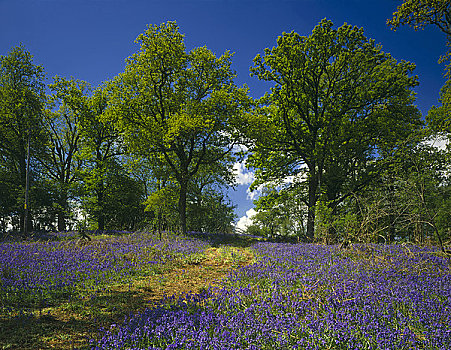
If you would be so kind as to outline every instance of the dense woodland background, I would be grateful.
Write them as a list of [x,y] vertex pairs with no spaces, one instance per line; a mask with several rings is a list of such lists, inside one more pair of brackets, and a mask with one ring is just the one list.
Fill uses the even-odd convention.
[[[415,106],[414,88],[419,82],[414,73],[415,63],[396,60],[363,34],[363,29],[346,25],[337,28],[331,21],[322,20],[307,37],[294,32],[281,34],[274,48],[265,50],[254,59],[251,74],[256,78],[274,83],[273,88],[259,100],[250,99],[247,88],[235,86],[231,52],[217,56],[204,46],[188,51],[175,21],[151,26],[136,39],[141,48],[127,60],[125,71],[98,87],[74,78],[56,77],[47,85],[44,67],[34,64],[31,52],[19,45],[0,58],[0,232],[3,236],[16,231],[26,236],[32,231],[84,229],[113,230],[152,230],[175,229],[182,231],[233,232],[234,206],[227,197],[225,189],[234,184],[233,163],[242,159],[255,173],[254,187],[264,192],[256,202],[257,214],[247,233],[275,238],[290,236],[300,240],[333,243],[338,241],[444,243],[450,241],[450,123],[451,81],[443,85],[437,105],[424,117]],[[437,25],[450,40],[451,11],[449,1],[408,1],[401,6],[388,23],[394,28],[407,23],[417,29],[427,25]],[[442,62],[448,63],[449,53],[445,47]]]

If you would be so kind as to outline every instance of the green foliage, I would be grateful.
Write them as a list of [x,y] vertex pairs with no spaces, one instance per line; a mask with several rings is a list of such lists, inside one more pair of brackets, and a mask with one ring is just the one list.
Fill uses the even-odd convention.
[[450,201],[449,165],[446,152],[437,149],[423,142],[400,151],[389,165],[378,181],[374,183],[364,192],[349,198],[339,212],[341,218],[346,214],[354,215],[354,223],[346,233],[350,240],[365,242],[382,242],[405,241],[420,243],[440,243],[439,239],[446,240],[450,239],[449,213]]
[[103,214],[105,218],[105,226],[109,229],[135,231],[142,228],[144,220],[144,205],[143,207],[144,193],[142,183],[138,181],[125,171],[120,164],[115,164],[114,166],[110,166],[107,174],[104,198],[101,208]]
[[153,222],[154,226],[160,230],[163,228],[172,228],[176,227],[177,223],[177,210],[178,196],[179,190],[177,186],[173,184],[169,184],[151,193],[144,203],[146,207],[145,210],[154,214],[154,218]]
[[373,161],[396,148],[396,144],[421,124],[418,110],[413,106],[414,96],[411,89],[418,84],[416,77],[411,76],[415,64],[404,61],[398,62],[373,41],[363,36],[363,29],[346,25],[334,29],[331,21],[323,20],[307,38],[294,32],[284,34],[278,38],[276,47],[265,50],[264,56],[256,55],[251,72],[260,79],[275,82],[275,87],[261,101],[262,105],[248,119],[249,126],[245,131],[250,141],[250,156],[247,163],[256,168],[256,181],[253,186],[275,180],[281,181],[288,176],[305,176],[307,192],[303,199],[308,207],[307,236],[312,241],[314,233],[315,205],[323,192],[337,204],[349,193],[361,189],[376,173],[378,163]]
[[231,233],[233,230],[232,223],[236,217],[234,210],[236,206],[232,205],[227,197],[219,191],[210,190],[208,191],[204,191],[201,195],[197,194],[194,200],[188,202],[187,211],[187,226],[190,231],[213,233]]
[[[450,203],[449,198],[449,159],[450,113],[450,81],[449,79],[441,89],[439,101],[442,106],[433,106],[429,111],[426,117],[428,129],[426,134],[436,136],[448,136],[448,153],[425,149],[415,153],[413,172],[405,180],[412,192],[416,194],[416,220],[409,220],[417,223],[415,233],[417,241],[419,230],[423,239],[425,230],[421,224],[429,226],[426,230],[435,230],[437,238],[441,235],[449,238],[450,233],[449,222]],[[451,2],[447,0],[404,0],[394,13],[392,19],[387,21],[395,30],[402,25],[407,24],[417,30],[431,24],[436,26],[446,35],[448,50],[438,61],[442,62],[449,61],[451,53],[449,49],[451,44]],[[450,77],[451,66],[448,62],[446,76]],[[407,203],[413,203],[407,197]],[[448,178],[444,177],[443,174],[448,174]]]
[[[118,158],[122,153],[119,136],[111,123],[104,118],[110,99],[108,92],[106,87],[98,87],[85,101],[84,107],[87,111],[80,117],[80,125],[81,147],[80,156],[83,160],[85,167],[79,172],[82,179],[82,189],[83,201],[91,218],[93,226],[97,229],[102,230],[106,228],[106,224],[107,216],[117,216],[111,212],[107,213],[107,208],[109,204],[111,209],[111,202],[116,195],[109,190],[117,184],[116,179],[111,178],[112,174],[118,174],[119,177],[128,183],[133,182],[128,176],[123,174],[121,168],[120,162]],[[113,220],[118,227],[128,226],[127,220],[120,219],[119,222]],[[132,199],[132,203],[126,204],[136,208],[136,203]],[[132,191],[136,190],[136,185],[133,184],[129,190]],[[140,197],[143,193],[139,191],[135,194]],[[134,220],[136,213],[128,219]],[[112,211],[118,213],[118,207]],[[122,186],[120,192],[124,194]]]
[[253,225],[247,228],[247,233],[254,235],[264,236],[273,238],[276,237],[300,237],[305,238],[305,229],[304,225],[307,215],[306,207],[302,198],[305,191],[301,183],[296,183],[289,186],[285,186],[281,188],[268,186],[264,188],[261,196],[254,202],[256,206],[257,214],[252,217]]
[[429,128],[435,132],[449,134],[447,135],[451,136],[451,82],[449,79],[442,88],[441,90],[439,102],[441,103],[441,106],[433,106],[429,111],[426,117],[426,119]]
[[42,67],[34,64],[32,56],[22,45],[14,48],[5,56],[0,56],[0,165],[2,173],[6,176],[0,180],[2,190],[0,197],[6,198],[0,202],[2,215],[6,215],[1,220],[5,222],[7,216],[19,214],[20,218],[19,222],[20,230],[22,231],[24,214],[23,205],[23,195],[25,187],[27,144],[30,139],[31,158],[33,162],[39,154],[43,153],[43,145],[46,139],[46,135],[43,131],[42,124],[42,110],[45,99],[44,88],[44,71]]
[[[199,232],[231,232],[232,228],[231,224],[235,218],[234,208],[219,188],[226,185],[226,174],[221,176],[221,169],[217,167],[214,173],[211,168],[208,172],[203,171],[197,174],[193,179],[187,191],[187,230]],[[153,226],[162,229],[169,229],[177,227],[178,221],[178,205],[180,189],[178,184],[169,178],[160,177],[158,182],[159,186],[150,195],[145,202],[146,211],[153,213]]]
[[[233,54],[227,51],[219,57],[203,46],[188,51],[176,22],[151,25],[136,39],[140,49],[127,60],[125,71],[94,90],[87,82],[55,76],[49,87],[52,95],[44,96],[44,69],[34,64],[30,53],[21,46],[13,48],[7,56],[0,56],[0,232],[4,233],[10,224],[16,231],[23,227],[27,143],[30,138],[31,154],[30,217],[36,229],[65,229],[74,224],[77,207],[85,213],[83,225],[99,229],[134,230],[145,227],[174,228],[179,224],[182,231],[231,232],[234,208],[223,189],[234,184],[232,165],[241,154],[232,152],[237,144],[245,142],[249,149],[247,164],[255,169],[256,179],[251,187],[263,188],[263,194],[256,203],[258,212],[247,232],[269,237],[294,236],[311,241],[315,239],[332,243],[338,240],[366,241],[401,240],[431,241],[450,238],[449,152],[439,152],[412,137],[422,124],[411,89],[419,83],[413,74],[414,64],[396,60],[372,40],[365,37],[362,29],[345,24],[335,30],[331,21],[322,20],[307,37],[293,32],[279,36],[276,46],[255,57],[251,74],[275,86],[254,106],[246,87],[240,88],[233,83],[236,76],[231,67]],[[405,23],[421,28],[428,23],[436,24],[449,36],[449,1],[405,1],[389,23],[395,28]],[[450,85],[448,81],[440,92],[440,106],[432,108],[427,116],[428,128],[424,134],[450,135]]]
[[449,36],[451,33],[451,3],[447,0],[403,0],[403,4],[397,7],[397,11],[393,13],[393,18],[386,21],[390,26],[396,30],[399,26],[406,24],[413,27],[415,30],[422,29],[429,24],[433,24],[437,26],[445,33]]
[[126,143],[128,152],[150,158],[156,155],[179,185],[178,209],[182,231],[186,231],[186,195],[189,184],[197,173],[203,168],[222,160],[231,151],[233,142],[232,136],[235,132],[234,126],[238,124],[241,113],[248,103],[247,90],[243,88],[237,88],[233,82],[235,75],[231,68],[231,54],[226,52],[218,58],[205,47],[196,48],[188,52],[175,22],[169,22],[158,26],[149,26],[145,33],[138,36],[136,42],[141,44],[139,52],[128,58],[125,72],[119,75],[111,85],[112,102],[105,120],[114,120]]
[[73,79],[69,80],[56,76],[50,86],[52,94],[48,99],[49,103],[44,118],[47,135],[49,135],[49,140],[47,146],[47,152],[41,160],[41,165],[45,170],[45,174],[52,183],[55,193],[55,201],[54,205],[57,211],[58,223],[58,230],[62,231],[66,229],[67,219],[70,215],[71,208],[68,201],[75,196],[74,190],[78,181],[79,181],[78,174],[83,165],[83,161],[80,155],[81,144],[80,137],[80,121],[89,112],[87,104],[88,94],[90,90],[90,86],[86,82]]

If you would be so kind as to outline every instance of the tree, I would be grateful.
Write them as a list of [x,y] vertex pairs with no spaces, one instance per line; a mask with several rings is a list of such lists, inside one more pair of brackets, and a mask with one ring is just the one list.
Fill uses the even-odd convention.
[[231,205],[227,197],[222,190],[228,186],[233,186],[235,180],[229,168],[232,160],[228,154],[222,161],[211,164],[207,167],[203,167],[199,171],[193,178],[188,189],[187,197],[188,201],[187,211],[189,215],[187,222],[187,226],[191,231],[204,232],[220,232],[224,233],[232,231],[232,223],[235,217],[234,211],[235,207]]
[[441,106],[433,106],[428,112],[426,119],[429,128],[433,131],[437,133],[443,133],[447,134],[451,137],[451,80],[448,80],[442,88],[440,93],[440,97],[439,101],[441,104]]
[[352,197],[344,207],[344,211],[356,213],[354,229],[350,233],[355,240],[374,241],[382,237],[384,241],[395,241],[406,240],[417,243],[434,242],[439,243],[444,251],[442,242],[450,237],[449,209],[451,205],[450,194],[449,161],[445,152],[427,144],[423,139],[416,144],[399,150],[399,151],[377,181],[372,184],[368,190]]
[[[427,25],[431,24],[437,26],[440,30],[446,34],[448,48],[451,47],[451,2],[447,0],[404,0],[403,4],[398,7],[396,12],[393,13],[393,18],[386,21],[395,30],[401,25],[407,24],[414,27],[415,30],[422,29]],[[451,126],[450,115],[451,87],[449,79],[442,88],[440,94],[439,100],[442,105],[438,107],[434,106],[430,109],[426,118],[429,127],[432,132],[449,134]],[[448,52],[440,58],[439,62],[443,62],[449,59],[451,52],[449,48]],[[447,77],[450,78],[451,68],[451,64],[447,64]]]
[[[0,56],[0,152],[3,164],[8,163],[7,169],[13,173],[11,179],[14,183],[14,187],[18,190],[16,200],[21,201],[24,196],[26,188],[27,168],[27,150],[28,145],[33,159],[43,150],[43,143],[46,139],[42,124],[42,112],[45,99],[44,88],[44,68],[34,64],[32,55],[22,46],[13,48],[7,56]],[[25,214],[28,210],[26,205],[19,209],[19,202],[15,202],[14,209],[20,214],[20,230],[23,231],[31,221],[30,216],[26,226],[24,222]],[[1,197],[10,198],[10,193],[2,193]],[[6,187],[7,192],[11,187]]]
[[10,168],[11,163],[4,155],[0,153],[0,227],[1,225],[0,231],[2,234],[6,233],[8,227],[11,222],[11,217],[15,215],[15,211],[19,209],[17,198],[21,198],[21,187],[14,170]]
[[162,230],[164,229],[168,230],[176,226],[177,220],[177,201],[178,203],[177,194],[180,192],[177,186],[173,183],[158,182],[159,187],[149,195],[144,203],[146,206],[145,210],[148,212],[152,212],[154,217],[153,224],[157,229],[161,240],[162,237]]
[[262,189],[262,194],[254,202],[257,213],[252,218],[253,224],[247,230],[248,233],[274,237],[279,236],[304,238],[305,232],[304,224],[307,212],[307,208],[302,200],[305,190],[303,184],[295,180],[293,183],[281,185],[269,184]]
[[232,224],[236,217],[235,210],[236,206],[232,205],[228,197],[223,193],[218,191],[210,190],[203,193],[200,202],[193,201],[188,204],[187,211],[189,213],[187,223],[188,227],[191,231],[213,233],[231,233],[233,230],[233,224]]
[[218,58],[205,47],[196,48],[187,53],[183,39],[175,22],[170,22],[157,26],[149,26],[145,33],[138,36],[136,42],[140,44],[140,51],[128,58],[125,72],[119,75],[116,80],[109,116],[115,122],[123,137],[130,152],[151,158],[155,154],[159,154],[179,186],[178,210],[181,230],[186,233],[186,206],[189,183],[201,168],[222,160],[227,154],[231,153],[233,145],[232,135],[239,116],[248,103],[247,90],[243,88],[237,88],[233,82],[235,75],[231,69],[231,55],[228,51]]
[[47,155],[41,161],[42,167],[46,170],[46,174],[55,184],[57,218],[58,222],[57,226],[59,231],[66,230],[66,220],[70,210],[69,205],[70,192],[73,191],[74,184],[79,180],[78,173],[81,169],[82,165],[82,160],[79,153],[81,147],[80,142],[80,120],[88,113],[87,100],[90,87],[86,82],[73,79],[69,80],[56,76],[53,83],[49,86],[53,93],[49,98],[49,110],[46,111],[45,122],[47,132],[49,139]]
[[420,124],[419,112],[412,104],[414,96],[411,90],[417,83],[416,77],[410,77],[415,65],[405,61],[398,62],[388,54],[383,52],[381,47],[363,35],[363,30],[346,24],[335,30],[331,21],[322,20],[307,38],[294,32],[284,34],[278,38],[276,47],[265,50],[264,57],[256,56],[251,72],[260,79],[273,82],[276,86],[261,101],[264,105],[249,117],[249,127],[245,130],[249,140],[251,154],[247,163],[256,168],[256,180],[253,186],[270,181],[281,181],[288,176],[304,176],[308,188],[304,201],[308,209],[307,226],[307,236],[310,241],[314,239],[315,207],[322,193],[329,191],[335,206],[348,195],[361,189],[377,171],[377,160],[394,149],[398,140],[405,137]]
[[[233,184],[234,179],[229,170],[230,161],[227,156],[223,161],[214,163],[207,167],[202,167],[199,171],[192,179],[187,190],[187,230],[198,232],[230,232],[232,228],[232,222],[235,218],[234,211],[235,207],[231,205],[222,190],[227,186]],[[153,165],[150,173],[154,180],[153,190],[146,200],[146,211],[153,213],[154,225],[157,227],[161,238],[161,230],[163,227],[167,229],[176,227],[178,220],[178,198],[180,191],[178,182],[170,174],[166,165],[155,157],[152,160]]]
[[404,0],[402,5],[398,6],[397,11],[393,13],[393,18],[386,21],[395,30],[401,25],[407,24],[415,29],[415,30],[422,29],[428,24],[433,24],[437,26],[449,37],[451,36],[451,4],[449,0]]
[[107,110],[110,99],[108,84],[94,90],[91,96],[86,99],[85,106],[88,112],[81,115],[80,122],[80,130],[82,145],[81,155],[87,166],[81,173],[83,180],[83,192],[88,212],[95,218],[97,230],[105,230],[105,210],[104,206],[109,200],[105,197],[109,194],[106,185],[106,181],[108,176],[108,172],[118,166],[118,162],[117,157],[122,154],[121,143],[120,137],[111,121],[107,120],[104,116]]
[[[132,231],[141,228],[144,220],[144,207],[143,203],[145,198],[143,184],[132,177],[119,162],[109,162],[104,180],[105,188],[103,195],[103,200],[101,204],[102,215],[105,227],[116,230],[127,230]],[[94,216],[97,221],[96,223],[98,227],[98,217]],[[97,199],[95,196],[90,198]]]

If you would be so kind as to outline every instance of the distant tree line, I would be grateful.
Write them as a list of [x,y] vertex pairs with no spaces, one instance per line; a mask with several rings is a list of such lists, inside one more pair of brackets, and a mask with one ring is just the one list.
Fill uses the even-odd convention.
[[[177,228],[182,231],[232,232],[235,209],[223,191],[234,184],[233,163],[243,159],[256,173],[251,188],[263,191],[256,203],[257,213],[247,233],[272,237],[295,237],[304,241],[324,241],[330,243],[350,241],[389,242],[399,240],[446,243],[450,238],[450,154],[449,81],[442,89],[439,107],[433,107],[424,121],[415,104],[413,89],[418,83],[413,63],[396,60],[372,40],[365,37],[362,29],[345,24],[335,30],[332,21],[322,20],[307,37],[294,32],[281,34],[274,47],[255,57],[251,75],[273,83],[273,89],[257,101],[249,97],[247,88],[235,86],[231,52],[218,57],[204,46],[188,51],[175,21],[151,26],[135,40],[141,48],[127,60],[125,71],[95,89],[85,81],[57,76],[46,86],[43,67],[34,64],[30,53],[21,45],[0,58],[0,231],[63,230],[78,227],[124,230]],[[410,11],[419,11],[417,17],[404,13],[404,2],[390,23],[393,27],[416,20],[427,24],[430,18],[440,18],[440,27],[449,28],[449,1],[439,5],[435,17],[420,17],[434,10],[435,2],[420,8],[406,7]],[[448,142],[448,149],[438,149],[430,144],[437,136]]]

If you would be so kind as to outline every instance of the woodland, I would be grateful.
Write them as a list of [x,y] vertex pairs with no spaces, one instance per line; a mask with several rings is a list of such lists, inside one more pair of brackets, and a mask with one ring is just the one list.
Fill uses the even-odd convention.
[[[234,233],[234,207],[225,191],[234,184],[233,163],[242,160],[256,175],[251,187],[262,191],[263,195],[255,202],[257,213],[246,233],[257,236],[294,239],[305,242],[406,242],[443,244],[451,240],[450,223],[450,79],[442,88],[437,102],[424,117],[415,106],[414,87],[419,84],[414,63],[395,59],[373,40],[364,36],[363,29],[344,24],[338,27],[325,18],[306,37],[295,32],[281,34],[274,47],[256,56],[250,69],[252,77],[272,83],[274,87],[259,99],[252,99],[246,86],[236,86],[231,66],[233,55],[228,51],[219,56],[203,46],[188,51],[176,22],[151,25],[136,40],[140,49],[127,59],[124,71],[96,88],[79,79],[56,76],[47,84],[44,67],[34,64],[32,54],[21,44],[0,58],[0,233],[4,236],[18,234],[26,237],[37,231],[100,230],[207,232]],[[449,1],[405,1],[387,22],[392,29],[408,24],[416,30],[430,25],[439,27],[449,42],[451,33]],[[448,77],[450,51],[445,48],[441,61]],[[434,140],[440,140],[444,147],[434,147]]]
[[[324,18],[307,37],[294,32],[281,34],[275,46],[256,56],[250,71],[255,78],[273,83],[272,89],[259,99],[252,99],[246,86],[236,87],[230,51],[218,56],[203,46],[188,51],[175,21],[151,26],[135,40],[141,48],[126,60],[125,70],[96,88],[81,80],[56,76],[47,85],[44,68],[33,63],[32,55],[20,44],[0,59],[0,348],[25,350],[59,349],[237,349],[331,349],[406,349],[451,349],[450,191],[451,79],[442,87],[438,102],[424,117],[415,105],[415,63],[395,59],[358,28],[346,24],[338,27]],[[446,77],[450,79],[451,4],[449,0],[404,0],[387,24],[394,30],[404,24],[419,30],[428,24],[438,26],[448,40],[441,59]],[[225,191],[236,182],[232,164],[241,161],[256,174],[252,186],[263,193],[255,203],[258,212],[244,234],[233,227],[234,207]]]

